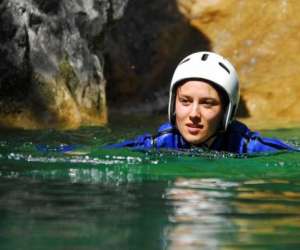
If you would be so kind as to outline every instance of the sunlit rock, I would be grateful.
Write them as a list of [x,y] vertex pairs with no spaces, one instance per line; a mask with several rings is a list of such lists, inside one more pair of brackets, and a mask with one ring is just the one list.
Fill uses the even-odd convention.
[[299,69],[300,59],[299,33],[300,23],[299,15],[300,7],[300,2],[284,0],[270,1],[253,0],[249,1],[231,0],[177,0],[178,7],[191,24],[206,35],[210,41],[213,50],[222,54],[230,59],[236,66],[240,75],[244,105],[244,116],[248,116],[248,122],[255,127],[268,127],[272,124],[280,126],[293,123],[297,125],[300,120],[300,73]]
[[96,41],[106,27],[121,16],[127,1],[121,0],[87,0],[83,1],[75,0],[2,0],[0,6],[0,127],[42,128],[46,127],[69,128],[74,128],[84,124],[97,125],[106,123],[106,103],[104,90],[106,82],[103,72],[102,52],[97,48]]

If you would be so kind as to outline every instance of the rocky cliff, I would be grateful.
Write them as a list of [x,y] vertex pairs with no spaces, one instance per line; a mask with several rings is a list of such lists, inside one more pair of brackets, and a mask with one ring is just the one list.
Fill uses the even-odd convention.
[[86,124],[102,124],[106,122],[106,105],[104,88],[106,83],[103,73],[103,64],[101,51],[96,46],[98,40],[109,25],[122,16],[123,11],[127,3],[127,0],[24,0],[1,0],[0,5],[0,122],[1,127],[43,128],[44,127],[71,128]]
[[[254,126],[270,127],[272,122],[275,126],[285,126],[289,123],[300,124],[300,72],[299,68],[300,62],[299,30],[300,26],[300,19],[297,18],[300,10],[300,2],[284,0],[269,1],[253,0],[249,1],[233,0],[177,0],[178,7],[181,13],[189,20],[191,25],[206,35],[210,41],[213,50],[222,54],[230,59],[236,66],[239,73],[242,90],[242,96],[245,105],[243,115],[249,117],[245,120]],[[265,126],[262,121],[267,121]]]
[[[75,128],[81,125],[102,125],[107,121],[106,96],[110,110],[125,113],[136,112],[160,112],[166,114],[167,107],[169,82],[176,65],[181,58],[192,52],[200,50],[212,50],[220,53],[231,60],[239,72],[242,91],[242,98],[239,112],[240,116],[255,127],[283,126],[290,124],[298,124],[300,120],[300,111],[299,105],[300,90],[298,65],[300,61],[298,40],[298,30],[300,22],[297,18],[300,2],[289,0],[264,1],[256,0],[246,1],[234,0],[50,0],[0,0],[0,127],[42,128],[46,127],[67,128]],[[107,81],[107,93],[104,92]]]

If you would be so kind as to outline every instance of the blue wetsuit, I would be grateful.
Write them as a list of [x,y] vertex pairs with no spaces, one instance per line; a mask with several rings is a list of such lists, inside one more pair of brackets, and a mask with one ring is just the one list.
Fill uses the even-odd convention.
[[[265,152],[275,152],[279,150],[296,151],[296,148],[277,139],[260,137],[262,136],[257,132],[250,131],[248,127],[242,123],[234,120],[227,128],[226,132],[220,133],[217,134],[215,139],[209,149],[219,151],[223,151],[241,154],[245,153],[249,154]],[[161,148],[170,149],[188,149],[194,147],[184,139],[176,128],[169,123],[162,124],[158,130],[158,134],[154,136],[147,134],[139,136],[132,140],[127,140],[117,144],[112,145],[109,147],[115,148],[128,147],[136,149],[163,149]],[[201,146],[207,147],[201,144]]]

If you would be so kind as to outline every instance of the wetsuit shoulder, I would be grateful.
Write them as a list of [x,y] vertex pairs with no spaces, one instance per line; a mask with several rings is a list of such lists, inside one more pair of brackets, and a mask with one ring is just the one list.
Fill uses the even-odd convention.
[[254,153],[275,152],[281,150],[286,150],[291,151],[296,150],[296,148],[276,138],[269,138],[263,137],[260,133],[256,131],[252,131],[244,124],[235,120],[231,125],[229,129],[229,133],[230,133],[232,138],[231,142],[235,140],[238,145],[236,149],[238,153],[246,153],[250,154]]
[[154,147],[157,148],[179,149],[184,148],[189,148],[189,144],[185,141],[175,126],[174,126],[168,122],[163,124],[159,127],[158,132],[153,138]]

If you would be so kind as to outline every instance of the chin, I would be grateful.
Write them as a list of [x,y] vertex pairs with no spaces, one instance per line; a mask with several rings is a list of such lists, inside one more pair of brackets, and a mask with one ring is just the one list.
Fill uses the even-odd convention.
[[188,136],[184,139],[189,143],[194,145],[198,145],[204,142],[205,140],[206,139],[202,137],[200,138],[196,138],[194,137]]

